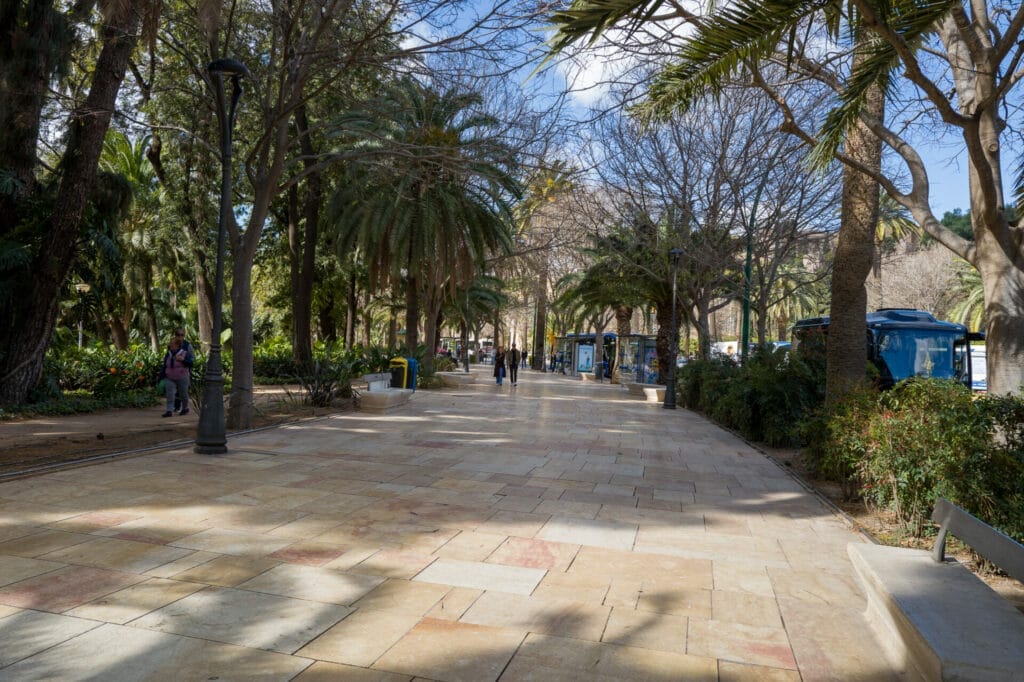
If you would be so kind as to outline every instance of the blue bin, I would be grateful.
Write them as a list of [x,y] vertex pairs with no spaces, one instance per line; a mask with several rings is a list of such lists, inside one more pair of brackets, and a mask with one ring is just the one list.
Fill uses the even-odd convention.
[[409,388],[415,390],[417,385],[418,365],[418,361],[413,358],[407,358],[408,368],[406,388]]

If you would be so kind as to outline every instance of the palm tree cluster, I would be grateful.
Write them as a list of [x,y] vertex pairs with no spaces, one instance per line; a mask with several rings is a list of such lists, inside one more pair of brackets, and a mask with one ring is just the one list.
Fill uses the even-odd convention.
[[[964,286],[979,292],[997,391],[1024,383],[1024,264],[1016,219],[1004,200],[999,145],[1014,87],[1024,12],[1012,3],[739,0],[699,11],[657,0],[581,0],[546,11],[557,28],[549,48],[558,55],[583,42],[609,41],[629,58],[629,78],[616,79],[601,111],[588,112],[584,125],[571,130],[559,122],[564,100],[543,77],[562,73],[554,60],[529,79],[509,78],[536,56],[538,7],[525,1],[454,22],[461,0],[390,0],[363,6],[335,0],[216,3],[18,0],[0,9],[0,272],[0,404],[23,402],[42,376],[47,348],[71,344],[79,320],[94,342],[121,348],[140,342],[156,349],[169,328],[185,325],[206,349],[212,344],[222,128],[228,113],[207,65],[229,57],[246,64],[233,140],[229,212],[224,217],[227,259],[224,342],[232,353],[230,421],[242,428],[251,420],[254,346],[262,338],[288,338],[299,365],[311,362],[314,341],[425,346],[428,371],[442,330],[500,339],[513,316],[530,319],[534,367],[542,366],[550,334],[615,328],[627,334],[638,312],[656,317],[660,366],[668,369],[674,320],[696,332],[701,354],[710,352],[714,312],[741,299],[749,302],[758,342],[783,333],[794,318],[831,309],[829,385],[838,392],[863,373],[865,282],[886,244],[911,227],[960,255],[979,274],[961,273]],[[929,207],[927,168],[904,133],[927,119],[963,135],[972,176],[971,235],[959,234],[938,223]],[[670,249],[680,249],[677,308],[672,311]],[[880,162],[883,146],[906,166],[899,174]],[[907,104],[906,86],[921,95]]]

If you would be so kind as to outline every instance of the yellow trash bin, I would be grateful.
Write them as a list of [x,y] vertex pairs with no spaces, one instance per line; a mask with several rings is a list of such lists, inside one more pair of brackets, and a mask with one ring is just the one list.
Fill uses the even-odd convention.
[[408,383],[408,373],[409,369],[408,362],[405,358],[397,357],[390,360],[390,371],[392,376],[391,385],[392,388],[406,388]]

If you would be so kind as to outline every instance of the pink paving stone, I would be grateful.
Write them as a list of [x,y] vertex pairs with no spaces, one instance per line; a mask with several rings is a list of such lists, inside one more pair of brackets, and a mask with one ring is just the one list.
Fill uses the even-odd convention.
[[487,562],[530,568],[552,569],[557,568],[564,569],[578,550],[579,546],[533,539],[511,537],[488,558]]
[[134,574],[88,567],[70,566],[57,571],[18,582],[0,589],[0,604],[17,607],[59,613],[147,579],[147,577]]

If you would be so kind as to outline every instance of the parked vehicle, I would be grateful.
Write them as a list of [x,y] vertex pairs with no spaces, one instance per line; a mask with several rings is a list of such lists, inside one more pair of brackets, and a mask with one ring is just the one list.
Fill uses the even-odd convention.
[[[915,376],[955,379],[968,386],[972,387],[972,370],[970,342],[985,338],[983,333],[969,331],[964,325],[938,320],[929,312],[910,309],[885,308],[867,315],[867,358],[878,368],[881,387],[887,388],[904,379]],[[799,320],[793,327],[793,348],[827,334],[830,321],[829,316]]]

